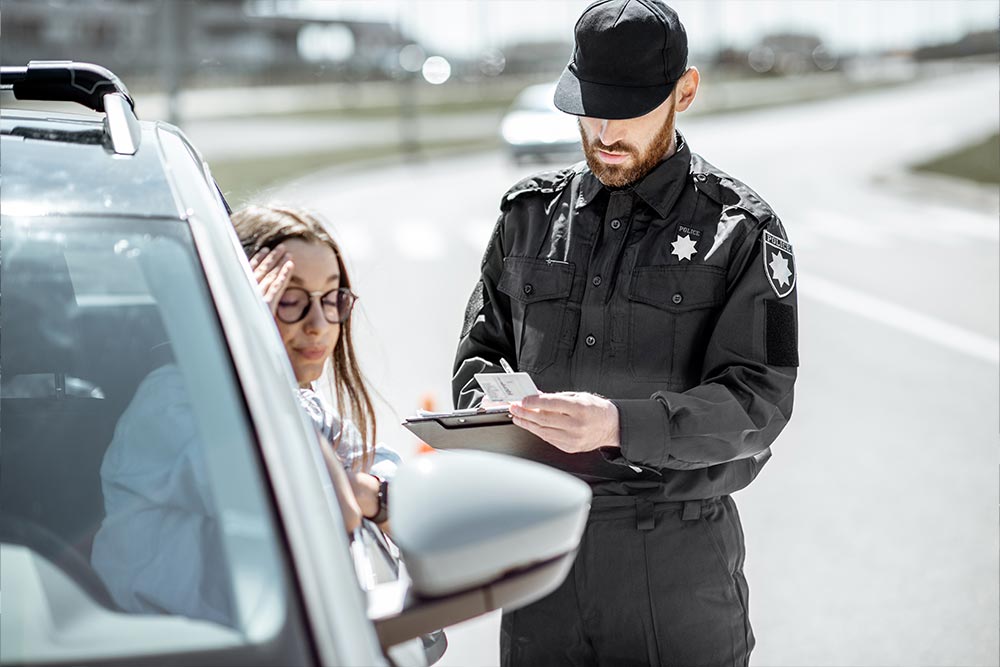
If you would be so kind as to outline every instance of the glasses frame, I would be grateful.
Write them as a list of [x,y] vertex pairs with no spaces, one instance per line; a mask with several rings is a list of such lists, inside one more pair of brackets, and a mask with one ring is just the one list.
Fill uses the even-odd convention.
[[[286,287],[280,298],[275,311],[275,317],[281,322],[287,324],[294,324],[303,321],[308,315],[313,305],[314,301],[319,300],[319,306],[325,320],[330,324],[343,324],[349,319],[353,311],[354,306],[359,298],[349,287],[340,287],[325,291],[308,291],[300,287]],[[308,301],[300,316],[293,320],[286,320],[279,314],[281,309],[280,300],[290,290],[298,290],[308,295]],[[341,293],[350,296],[350,304],[347,309],[347,314],[343,318],[339,318],[339,304],[338,308],[338,319],[332,320],[327,316],[322,300],[329,295],[338,292],[338,305]]]

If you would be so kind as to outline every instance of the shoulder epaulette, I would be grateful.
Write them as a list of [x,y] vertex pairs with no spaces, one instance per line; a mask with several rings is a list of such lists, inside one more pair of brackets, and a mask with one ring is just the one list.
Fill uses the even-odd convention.
[[563,169],[538,173],[521,180],[509,189],[503,197],[503,203],[505,204],[526,193],[548,194],[560,191],[567,187],[575,172],[574,166]]
[[721,205],[725,208],[739,208],[759,223],[768,221],[775,217],[773,210],[758,194],[745,184],[715,167],[700,156],[692,153],[691,158],[691,175],[696,189]]

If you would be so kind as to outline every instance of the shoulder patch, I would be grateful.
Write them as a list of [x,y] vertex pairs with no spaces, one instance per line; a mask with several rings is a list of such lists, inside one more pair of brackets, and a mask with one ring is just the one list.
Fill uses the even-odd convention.
[[792,246],[786,241],[764,229],[761,238],[763,246],[762,252],[765,276],[778,297],[783,298],[789,295],[794,288],[796,280],[796,270]]
[[555,171],[544,172],[530,176],[518,182],[505,193],[502,203],[505,204],[526,193],[533,193],[546,194],[561,191],[568,185],[575,172],[574,168],[571,167]]

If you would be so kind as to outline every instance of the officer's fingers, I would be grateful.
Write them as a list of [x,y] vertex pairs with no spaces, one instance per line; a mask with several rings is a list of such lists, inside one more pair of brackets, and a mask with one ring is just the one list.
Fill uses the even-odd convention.
[[510,410],[511,414],[544,427],[564,429],[571,428],[574,422],[572,418],[566,414],[545,409],[538,410],[534,410],[513,404]]
[[575,406],[575,401],[573,397],[566,393],[552,393],[550,394],[542,393],[537,395],[525,397],[521,402],[525,408],[537,410],[545,410],[555,412],[566,413],[572,410]]
[[543,426],[515,415],[513,419],[514,424],[524,429],[555,446],[566,451],[567,441],[563,431]]

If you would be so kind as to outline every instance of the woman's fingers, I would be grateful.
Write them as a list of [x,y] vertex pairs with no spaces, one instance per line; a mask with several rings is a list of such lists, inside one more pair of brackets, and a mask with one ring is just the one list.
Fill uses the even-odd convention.
[[[263,249],[254,255],[251,261],[251,266],[253,267],[255,278],[260,282],[270,273],[281,266],[287,254],[284,246],[280,244],[271,250]],[[256,258],[256,263],[253,262]]]
[[277,309],[279,301],[289,282],[294,269],[294,262],[288,257],[279,268],[269,274],[266,285],[261,281],[261,286],[265,300],[272,312],[275,313]]
[[263,298],[272,312],[276,313],[279,300],[288,285],[294,269],[292,258],[283,245],[279,244],[272,249],[264,248],[258,251],[250,258],[249,262]]
[[256,269],[269,252],[269,249],[265,248],[260,248],[251,258],[250,256],[249,262],[251,269],[255,271]]

